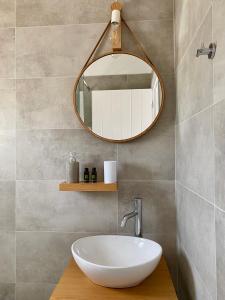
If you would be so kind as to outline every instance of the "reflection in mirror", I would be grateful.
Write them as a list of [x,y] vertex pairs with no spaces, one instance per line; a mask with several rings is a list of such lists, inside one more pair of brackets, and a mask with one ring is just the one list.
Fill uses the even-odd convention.
[[77,112],[86,127],[88,127],[92,132],[101,137],[107,139],[120,141],[130,139],[141,134],[153,124],[157,117],[161,109],[162,103],[162,91],[160,82],[156,73],[148,63],[138,57],[128,54],[110,54],[99,59],[92,63],[82,74],[76,87],[76,99],[75,104]]

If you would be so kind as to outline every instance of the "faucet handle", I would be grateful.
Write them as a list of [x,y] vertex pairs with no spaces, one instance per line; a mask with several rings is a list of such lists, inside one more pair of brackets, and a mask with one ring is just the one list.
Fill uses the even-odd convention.
[[137,214],[135,225],[135,235],[141,237],[142,237],[142,200],[144,200],[140,197],[135,197],[134,200],[134,207],[135,211]]
[[137,202],[141,203],[143,199],[144,198],[138,197],[134,197],[133,202],[135,203],[139,203]]
[[135,197],[133,200],[134,203],[134,207],[136,211],[142,211],[142,202],[143,198],[139,197]]

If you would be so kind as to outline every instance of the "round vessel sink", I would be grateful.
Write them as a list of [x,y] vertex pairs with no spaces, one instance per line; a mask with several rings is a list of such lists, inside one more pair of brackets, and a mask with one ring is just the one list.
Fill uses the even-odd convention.
[[153,241],[147,239],[128,236],[106,235],[100,235],[98,236],[92,236],[79,239],[72,244],[71,248],[74,259],[86,276],[95,283],[106,287],[117,288],[123,288],[136,286],[152,273],[158,264],[162,254],[162,249],[160,245]]

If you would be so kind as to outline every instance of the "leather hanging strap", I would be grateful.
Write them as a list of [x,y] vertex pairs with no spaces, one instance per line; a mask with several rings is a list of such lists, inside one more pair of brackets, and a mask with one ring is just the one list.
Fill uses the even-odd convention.
[[111,20],[110,20],[107,25],[102,34],[97,42],[97,43],[92,51],[85,64],[83,68],[84,70],[85,68],[88,64],[92,57],[95,53],[100,44],[109,28],[111,24]]
[[[122,24],[123,22],[125,26],[126,27],[133,38],[139,49],[144,55],[145,59],[150,65],[154,66],[154,65],[148,56],[146,52],[136,36],[122,16],[121,20]],[[94,55],[105,35],[109,29],[111,24],[111,20],[110,20],[104,30],[100,37],[91,53],[88,58],[83,68],[84,70]],[[123,53],[123,51],[113,51],[113,53]]]
[[140,51],[143,52],[145,59],[152,65],[153,65],[152,61],[151,61],[146,52],[136,36],[127,23],[122,17],[121,19],[122,21],[127,28],[134,40],[138,46]]

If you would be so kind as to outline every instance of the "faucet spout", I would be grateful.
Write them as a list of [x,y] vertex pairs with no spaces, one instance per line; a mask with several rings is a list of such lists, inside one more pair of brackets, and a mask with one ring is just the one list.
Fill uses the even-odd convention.
[[197,52],[196,57],[198,57],[202,55],[209,55],[211,51],[211,49],[207,48],[200,48],[202,49],[197,49]]
[[132,211],[132,212],[125,214],[121,222],[121,227],[124,228],[125,227],[127,222],[129,219],[134,217],[138,214],[137,211]]
[[135,223],[134,234],[136,237],[142,237],[142,199],[140,198],[135,198],[134,201],[134,210],[131,212],[124,215],[122,220],[121,222],[121,226],[122,228],[126,226],[127,221],[131,218],[133,218],[135,219]]

